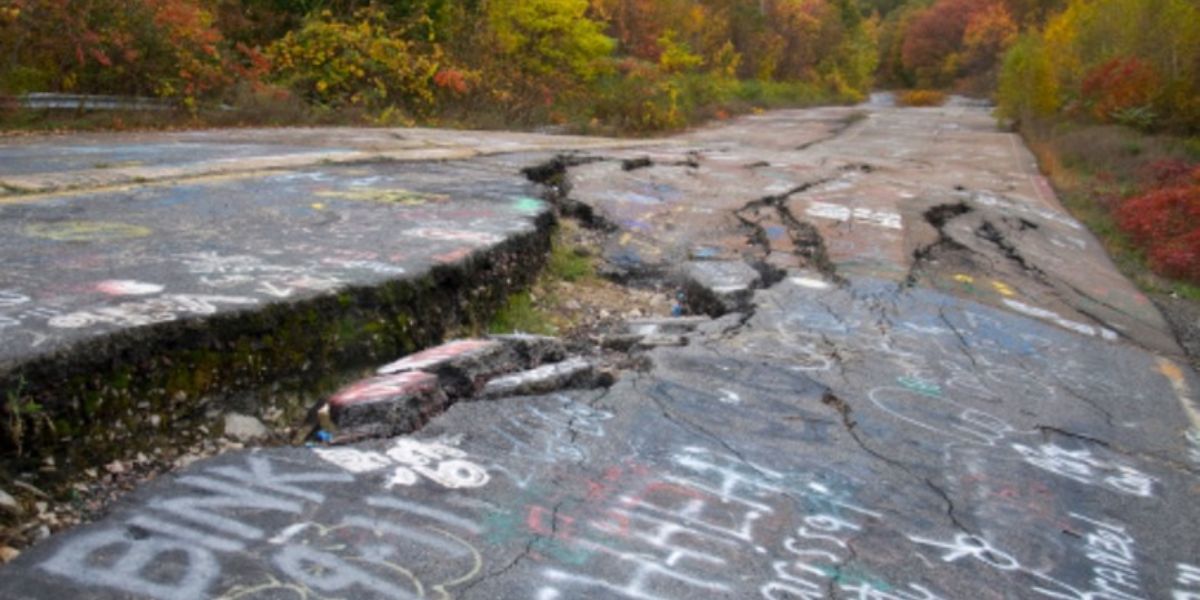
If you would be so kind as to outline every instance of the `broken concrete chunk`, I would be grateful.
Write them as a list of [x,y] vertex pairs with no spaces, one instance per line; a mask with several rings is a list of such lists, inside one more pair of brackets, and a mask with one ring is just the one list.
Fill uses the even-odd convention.
[[692,317],[660,318],[631,320],[626,322],[626,329],[631,334],[643,336],[658,334],[681,334],[693,331],[700,325],[710,321],[710,318],[702,316]]
[[233,440],[243,442],[255,441],[269,436],[270,430],[258,419],[250,416],[236,413],[227,413],[224,419],[224,436]]
[[741,261],[693,261],[685,264],[683,268],[684,286],[692,309],[715,316],[728,312],[744,310],[751,302],[753,290],[761,285],[761,276],[758,271]]
[[495,398],[507,396],[540,394],[562,389],[594,387],[596,380],[594,366],[588,361],[578,356],[561,362],[547,365],[530,370],[499,377],[488,382],[480,396],[484,398]]
[[525,334],[490,335],[490,339],[500,342],[512,349],[519,355],[524,362],[526,367],[535,367],[544,363],[561,361],[567,357],[567,351],[561,340],[555,337]]
[[529,366],[514,348],[496,340],[469,339],[453,341],[418,353],[379,369],[380,374],[394,374],[419,371],[436,374],[445,393],[452,397],[463,397],[470,396],[479,391],[487,380],[496,375],[525,369]]
[[436,371],[438,367],[453,360],[475,355],[486,355],[503,349],[503,344],[492,340],[468,339],[449,342],[436,347],[421,351],[379,368],[376,372],[381,375],[395,374],[410,371],[424,370],[430,372]]
[[389,436],[414,431],[447,406],[448,400],[438,384],[438,377],[422,371],[410,371],[396,374],[379,376],[364,380],[342,389],[329,400],[329,413],[333,423],[344,437],[349,429],[356,437],[376,436]]

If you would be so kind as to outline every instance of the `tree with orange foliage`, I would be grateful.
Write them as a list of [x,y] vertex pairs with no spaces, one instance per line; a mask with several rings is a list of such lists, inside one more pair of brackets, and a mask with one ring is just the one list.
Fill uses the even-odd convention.
[[989,4],[982,9],[974,12],[970,17],[963,35],[963,57],[962,68],[965,74],[985,74],[992,77],[1004,53],[1016,40],[1019,30],[1008,9],[1002,4]]

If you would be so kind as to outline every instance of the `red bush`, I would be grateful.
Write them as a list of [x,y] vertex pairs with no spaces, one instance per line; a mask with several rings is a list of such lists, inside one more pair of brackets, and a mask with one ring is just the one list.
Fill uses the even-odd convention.
[[1194,166],[1187,177],[1177,177],[1175,182],[1125,200],[1117,211],[1118,225],[1146,249],[1151,268],[1164,275],[1200,283],[1200,166]]
[[1189,233],[1168,240],[1161,244],[1152,247],[1149,253],[1150,264],[1155,270],[1165,275],[1200,283],[1200,226]]

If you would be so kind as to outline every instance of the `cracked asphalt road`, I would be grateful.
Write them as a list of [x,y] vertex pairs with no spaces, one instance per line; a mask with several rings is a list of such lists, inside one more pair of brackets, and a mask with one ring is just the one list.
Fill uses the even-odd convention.
[[[610,234],[603,254],[613,275],[629,281],[694,279],[690,293],[716,318],[687,335],[688,346],[652,349],[646,370],[623,372],[608,389],[457,403],[412,436],[332,448],[290,448],[231,453],[165,476],[132,495],[103,520],[51,538],[0,570],[0,596],[8,598],[635,598],[1073,599],[1200,598],[1200,429],[1195,378],[1156,309],[1114,270],[1095,240],[1061,209],[1016,136],[996,131],[986,109],[956,106],[938,109],[838,108],[770,113],[720,124],[641,148],[573,153],[542,178]],[[493,169],[520,171],[529,157],[502,155],[475,159]]]

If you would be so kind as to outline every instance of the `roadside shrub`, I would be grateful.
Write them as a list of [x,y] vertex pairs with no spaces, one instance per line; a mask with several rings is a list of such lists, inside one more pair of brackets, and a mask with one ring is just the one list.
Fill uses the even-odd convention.
[[[405,33],[390,24],[385,13],[372,7],[356,12],[350,21],[337,20],[327,11],[307,18],[300,30],[292,31],[268,47],[267,54],[274,65],[276,79],[312,102],[332,108],[357,107],[379,112],[396,105],[415,114],[426,114],[435,103],[435,77],[439,72],[440,50],[435,46],[423,48],[405,39]],[[454,80],[443,80],[442,85],[457,85]]]
[[941,106],[946,100],[946,95],[942,91],[918,89],[920,90],[910,90],[902,92],[897,96],[897,103],[902,106],[915,107],[922,107]]
[[825,90],[816,84],[805,82],[790,82],[766,81],[753,79],[738,82],[734,96],[739,100],[757,107],[770,108],[786,106],[796,106],[811,105],[826,102],[848,100],[843,98],[834,98]]
[[1185,279],[1200,284],[1200,166],[1194,166],[1186,177],[1165,173],[1171,183],[1125,200],[1118,209],[1117,218],[1119,226],[1145,248],[1150,266],[1157,272],[1170,277]]
[[619,64],[615,74],[602,77],[595,84],[596,92],[594,110],[595,119],[624,131],[647,132],[678,128],[686,123],[686,115],[681,106],[681,88],[676,80],[660,70],[654,64],[627,58]]

